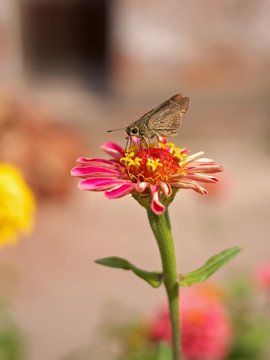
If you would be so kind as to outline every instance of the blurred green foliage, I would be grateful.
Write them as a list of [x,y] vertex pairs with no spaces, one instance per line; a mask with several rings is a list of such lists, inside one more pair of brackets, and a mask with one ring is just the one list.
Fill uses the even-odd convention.
[[21,332],[13,321],[8,309],[4,304],[0,303],[0,360],[25,360],[24,348],[24,344],[23,337]]
[[[247,275],[238,275],[221,287],[225,295],[224,301],[228,310],[234,326],[234,338],[230,352],[225,360],[270,360],[270,294],[257,288],[251,276]],[[121,350],[119,355],[112,358],[119,360],[171,360],[171,352],[169,346],[165,343],[154,343],[149,337],[146,324],[142,320],[136,322],[112,324],[109,325],[111,331],[107,332],[108,340],[113,342],[117,341]]]

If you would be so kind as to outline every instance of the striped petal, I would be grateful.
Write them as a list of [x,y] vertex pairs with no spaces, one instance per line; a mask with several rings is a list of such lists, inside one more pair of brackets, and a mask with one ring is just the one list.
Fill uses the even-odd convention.
[[103,150],[111,156],[117,160],[120,160],[124,155],[124,151],[122,147],[121,147],[117,144],[111,142],[107,142],[100,148]]
[[199,165],[189,166],[186,167],[189,173],[208,173],[221,172],[223,171],[223,167],[219,165],[203,164],[205,165],[201,164],[198,166]]
[[105,191],[105,196],[110,199],[119,198],[129,194],[130,193],[135,190],[135,184],[133,183],[127,183],[107,191]]
[[164,182],[160,182],[160,184],[159,184],[161,189],[163,192],[167,197],[171,195],[172,189],[171,191],[171,187],[168,183]]
[[187,174],[188,178],[192,180],[200,181],[201,182],[214,183],[218,182],[218,179],[215,177],[203,174]]
[[111,160],[107,160],[98,158],[91,158],[81,157],[76,160],[76,161],[80,163],[89,165],[90,162],[90,164],[93,163],[98,163],[107,164],[111,164]]
[[183,160],[186,162],[190,162],[204,154],[203,150],[202,152],[201,150],[200,152],[190,155],[186,158]]
[[121,168],[121,166],[113,160],[107,161],[102,161],[102,159],[94,159],[81,158],[77,159],[77,161],[78,162],[85,166],[94,166],[111,169],[114,170],[120,170]]
[[181,150],[181,154],[187,154],[189,152],[187,148],[182,148]]
[[140,193],[144,192],[149,186],[149,183],[147,182],[140,182],[136,183],[136,185],[135,190]]
[[161,215],[164,211],[165,210],[165,206],[160,202],[159,197],[159,192],[158,194],[159,187],[156,185],[150,185],[150,188],[152,197],[151,208],[153,212],[157,215]]
[[187,179],[183,179],[179,181],[175,181],[171,182],[171,186],[173,187],[185,189],[192,189],[197,192],[203,195],[206,195],[207,193],[207,191],[201,186],[195,182],[191,180]]
[[193,162],[198,163],[213,164],[214,162],[214,160],[213,159],[205,158],[200,158],[198,159],[197,159]]
[[74,176],[84,177],[90,175],[90,176],[96,173],[103,174],[106,176],[117,176],[124,175],[118,171],[105,168],[93,166],[79,166],[81,167],[76,167],[71,170],[71,175]]
[[82,190],[101,191],[103,191],[111,189],[116,186],[126,183],[126,180],[117,179],[111,178],[87,178],[89,179],[82,180],[78,185],[79,189]]

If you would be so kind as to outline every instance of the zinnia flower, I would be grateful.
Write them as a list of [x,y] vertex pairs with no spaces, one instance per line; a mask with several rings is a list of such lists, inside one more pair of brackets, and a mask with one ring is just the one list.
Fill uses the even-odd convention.
[[[182,343],[183,354],[186,359],[199,360],[218,360],[225,359],[228,355],[232,340],[233,330],[231,320],[222,301],[206,288],[200,287],[193,287],[182,291],[180,311],[181,315]],[[150,338],[155,341],[165,340],[171,344],[171,327],[169,309],[165,306],[151,322],[149,328],[150,334]]]
[[261,265],[255,270],[255,271],[254,275],[256,283],[260,288],[268,292],[270,292],[270,263],[265,263]]
[[199,183],[202,182],[209,182],[214,183],[219,181],[210,174],[222,171],[222,167],[216,164],[213,160],[199,157],[204,153],[200,152],[189,156],[186,148],[181,149],[176,147],[173,143],[161,143],[157,144],[153,143],[146,147],[143,142],[132,146],[125,151],[122,147],[114,143],[108,142],[103,145],[102,149],[112,157],[110,160],[99,159],[95,158],[80,158],[77,160],[81,165],[71,170],[71,175],[86,178],[79,183],[80,190],[104,191],[107,198],[113,199],[122,197],[131,193],[136,200],[144,207],[152,210],[155,214],[160,215],[171,202],[179,189],[191,189],[203,195],[208,193]]
[[19,171],[15,167],[8,164],[1,163],[0,166],[0,247],[8,243],[14,243],[17,237],[20,232],[27,232],[31,230],[33,221],[33,214],[35,207],[34,197],[31,191],[24,181]]

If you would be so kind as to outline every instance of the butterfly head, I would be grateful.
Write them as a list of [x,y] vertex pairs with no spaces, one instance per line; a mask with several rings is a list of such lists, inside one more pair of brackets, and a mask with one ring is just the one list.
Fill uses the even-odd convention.
[[139,126],[134,125],[136,124],[132,124],[130,125],[126,128],[126,132],[128,136],[133,136],[140,137],[140,131],[138,127]]

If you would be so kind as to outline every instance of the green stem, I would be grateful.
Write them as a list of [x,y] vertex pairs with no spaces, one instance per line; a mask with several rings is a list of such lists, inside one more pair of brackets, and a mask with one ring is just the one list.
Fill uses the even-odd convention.
[[169,304],[172,334],[173,360],[181,360],[181,341],[180,324],[179,301],[179,295],[178,274],[177,270],[174,246],[168,210],[166,210],[162,215],[155,215],[151,210],[147,210],[149,221],[153,232],[156,238],[160,252],[162,261],[164,278],[163,279],[167,294]]

